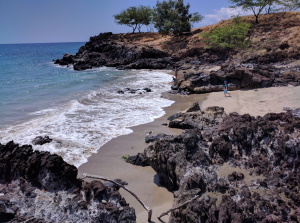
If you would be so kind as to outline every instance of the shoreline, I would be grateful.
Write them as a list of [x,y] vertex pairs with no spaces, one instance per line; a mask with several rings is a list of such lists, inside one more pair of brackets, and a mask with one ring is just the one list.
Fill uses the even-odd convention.
[[[300,96],[300,86],[296,87],[289,86],[287,87],[276,87],[247,90],[230,91],[232,97],[224,97],[223,92],[216,92],[205,94],[181,95],[163,94],[166,98],[175,101],[172,105],[164,108],[165,114],[152,122],[132,127],[133,132],[127,135],[123,135],[113,139],[101,147],[98,152],[89,158],[87,163],[82,164],[78,169],[78,176],[81,177],[83,173],[102,176],[112,179],[121,179],[129,183],[127,187],[135,193],[147,206],[153,210],[152,219],[153,222],[158,222],[157,217],[172,207],[173,197],[172,193],[163,187],[159,185],[159,181],[155,171],[150,167],[140,167],[129,164],[122,160],[122,155],[135,155],[146,148],[145,137],[147,132],[153,131],[152,135],[156,135],[162,133],[173,135],[179,134],[183,131],[179,129],[174,129],[161,125],[168,122],[168,117],[191,106],[194,102],[198,102],[202,111],[209,106],[217,106],[224,107],[226,113],[235,112],[242,114],[248,113],[253,116],[263,115],[270,112],[284,112],[282,107],[291,107],[293,108],[300,107],[300,102],[298,99]],[[147,213],[136,199],[124,190],[120,189],[120,193],[131,207],[135,208],[137,217],[137,222],[147,222]],[[164,216],[163,220],[168,221],[168,216]]]
[[[140,152],[143,152],[147,145],[145,142],[146,132],[153,131],[152,136],[161,133],[172,135],[180,134],[182,131],[179,129],[173,129],[161,124],[168,123],[167,118],[175,113],[186,109],[196,102],[200,104],[206,99],[207,94],[185,95],[176,95],[165,93],[162,97],[175,101],[172,105],[164,108],[165,114],[152,122],[132,127],[133,132],[127,135],[122,135],[111,140],[101,147],[97,153],[88,158],[88,162],[85,163],[78,167],[78,177],[83,177],[82,173],[84,173],[106,177],[110,179],[122,179],[128,183],[127,188],[131,190],[153,211],[152,218],[152,222],[158,222],[157,218],[158,216],[172,207],[173,199],[173,194],[167,191],[167,189],[159,185],[159,181],[155,171],[150,167],[139,167],[125,162],[122,158],[123,155],[135,155]],[[140,204],[140,203],[127,192],[121,189],[120,188],[120,193],[131,207],[135,208],[137,217],[137,222],[147,222],[147,212]],[[163,218],[167,221],[166,217]]]

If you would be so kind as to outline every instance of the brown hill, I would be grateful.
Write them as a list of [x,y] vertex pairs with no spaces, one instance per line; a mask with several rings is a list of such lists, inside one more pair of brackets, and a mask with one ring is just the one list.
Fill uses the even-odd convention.
[[[242,19],[247,22],[253,24],[250,35],[251,44],[249,48],[244,50],[240,49],[238,53],[233,54],[233,58],[241,62],[272,54],[280,55],[284,55],[290,58],[299,59],[300,45],[300,12],[284,12],[278,13],[264,14],[260,16],[260,24],[255,24],[255,16],[243,16]],[[181,58],[185,56],[189,56],[192,49],[199,48],[203,48],[207,47],[199,33],[207,32],[217,27],[221,27],[231,23],[233,19],[228,19],[212,25],[198,28],[193,30],[190,36],[177,37],[167,36],[162,36],[156,33],[146,34],[136,34],[132,35],[126,34],[129,38],[131,42],[137,45],[141,45],[145,44],[149,45],[173,55]],[[271,62],[280,62],[275,60]]]
[[214,28],[226,25],[230,23],[231,19],[222,21],[216,24],[195,29],[192,32],[180,37],[170,36],[163,36],[157,33],[116,34],[106,33],[90,38],[90,41],[80,48],[76,55],[65,55],[63,59],[55,61],[60,65],[74,64],[74,69],[80,70],[102,66],[113,66],[122,69],[139,69],[143,68],[156,69],[169,69],[175,66],[179,67],[188,64],[192,67],[197,69],[197,65],[210,64],[221,64],[226,61],[234,62],[235,64],[248,63],[265,63],[263,64],[288,62],[299,59],[300,45],[300,12],[283,12],[281,13],[266,14],[259,16],[260,23],[256,25],[254,16],[244,16],[243,19],[253,24],[249,37],[251,41],[251,46],[247,49],[241,49],[233,51],[216,50],[208,49],[200,33],[206,32]]
[[[241,50],[234,58],[244,57],[242,61],[248,58],[259,56],[272,52],[285,52],[294,54],[299,53],[300,47],[300,12],[284,12],[278,13],[264,14],[260,16],[260,24],[255,24],[255,16],[243,16],[242,19],[247,22],[253,24],[250,35],[251,44],[249,49]],[[150,46],[174,56],[181,57],[186,55],[191,49],[207,47],[207,45],[203,42],[203,38],[198,34],[209,31],[217,27],[221,27],[231,23],[232,19],[227,20],[223,20],[218,23],[211,25],[194,29],[192,30],[191,35],[179,37],[169,36],[165,36],[155,33],[119,34],[123,37],[123,41],[129,44],[132,44],[138,47]]]

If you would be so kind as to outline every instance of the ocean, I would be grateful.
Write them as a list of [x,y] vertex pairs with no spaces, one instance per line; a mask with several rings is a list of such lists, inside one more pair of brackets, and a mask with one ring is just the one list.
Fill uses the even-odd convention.
[[[74,54],[85,43],[48,43],[46,44],[10,44],[0,45],[0,143],[4,144],[12,140],[20,145],[31,144],[33,139],[38,136],[48,136],[54,140],[50,143],[42,145],[33,145],[33,149],[55,153],[63,157],[65,161],[78,167],[87,161],[88,157],[97,152],[105,143],[118,136],[131,133],[130,127],[150,122],[164,115],[163,108],[171,105],[173,101],[163,98],[162,94],[170,89],[172,78],[166,71],[157,71],[137,70],[123,71],[112,68],[104,67],[81,71],[74,71],[71,67],[55,65],[51,60],[61,58],[66,52]],[[121,94],[117,91],[127,88],[147,88],[151,88],[151,92],[146,92],[134,94],[129,93]]]

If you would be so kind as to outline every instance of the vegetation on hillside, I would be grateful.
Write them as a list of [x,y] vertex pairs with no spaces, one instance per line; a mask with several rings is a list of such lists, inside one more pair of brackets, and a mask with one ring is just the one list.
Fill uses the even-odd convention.
[[243,21],[240,17],[235,17],[232,21],[232,23],[228,25],[221,27],[217,27],[209,31],[202,34],[203,37],[205,42],[210,46],[208,47],[217,48],[244,48],[248,46],[250,41],[247,37],[251,26],[251,24]]
[[268,58],[273,58],[273,61],[279,61],[287,57],[295,59],[299,58],[300,52],[300,12],[280,12],[278,13],[269,13],[260,15],[260,20],[259,24],[256,24],[254,15],[250,15],[241,17],[242,22],[250,23],[251,25],[242,46],[240,45],[228,51],[221,47],[214,48],[210,46],[207,40],[204,41],[203,33],[210,33],[214,29],[226,26],[231,26],[234,24],[233,19],[223,20],[218,23],[211,25],[198,28],[191,31],[190,35],[179,36],[167,35],[162,35],[158,33],[122,34],[122,43],[125,42],[133,44],[139,48],[150,47],[169,54],[177,58],[191,60],[188,58],[198,58],[201,62],[208,52],[216,52],[221,57],[226,53],[230,54],[231,58],[235,61],[254,61],[255,58],[259,58],[259,60],[264,60]]

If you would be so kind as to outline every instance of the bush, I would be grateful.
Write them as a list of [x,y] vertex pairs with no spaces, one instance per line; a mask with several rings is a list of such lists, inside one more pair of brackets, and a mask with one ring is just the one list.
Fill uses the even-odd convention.
[[233,20],[232,24],[222,27],[218,27],[208,32],[201,35],[204,37],[204,41],[209,44],[210,47],[215,48],[244,48],[248,47],[248,46],[250,42],[249,38],[247,38],[251,25],[249,23],[242,21],[240,17],[235,17]]

